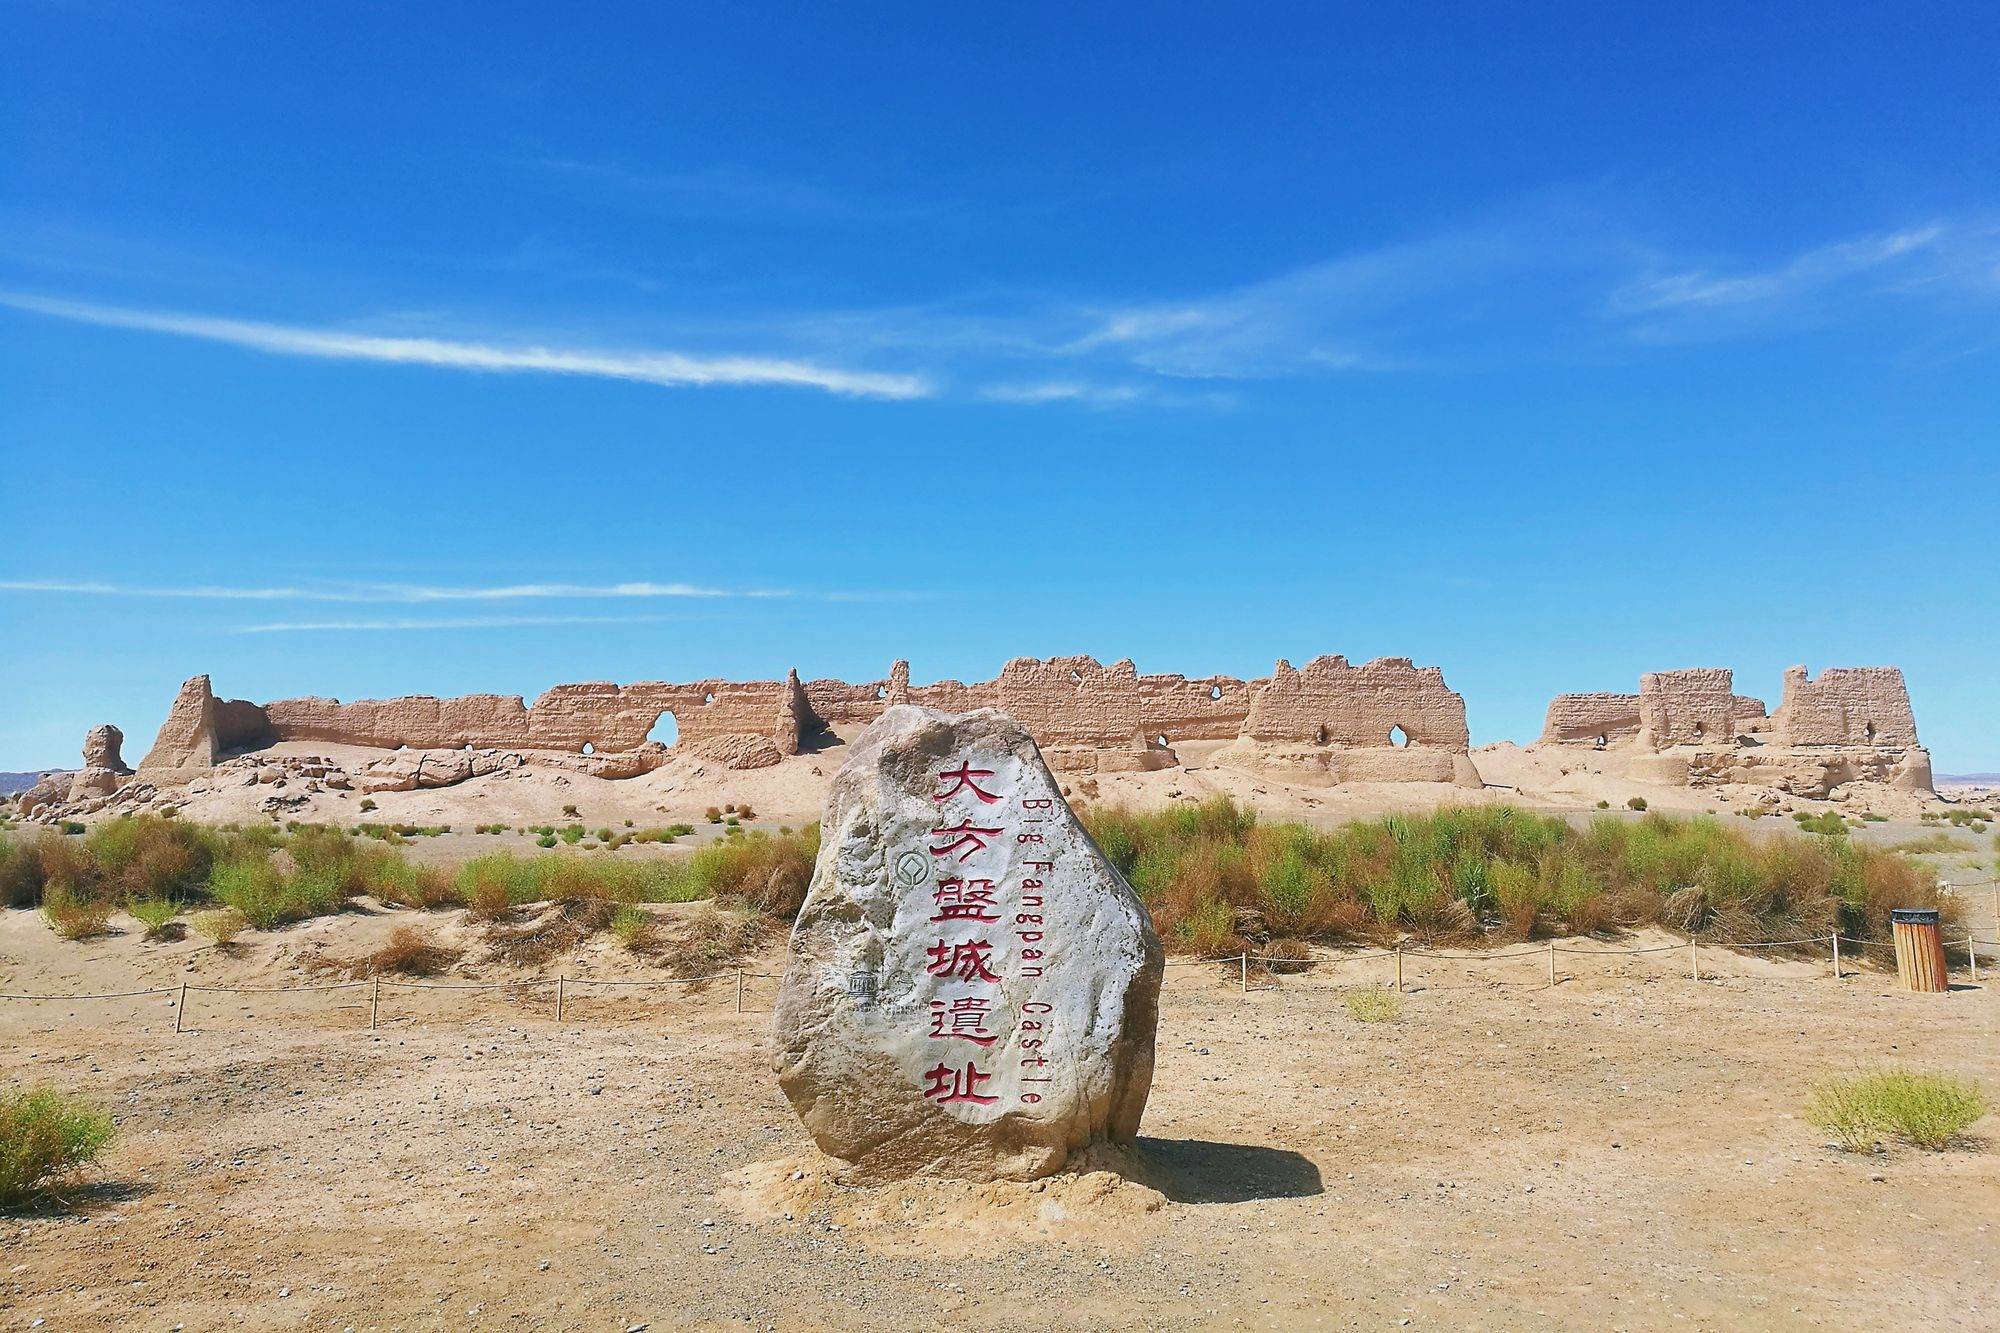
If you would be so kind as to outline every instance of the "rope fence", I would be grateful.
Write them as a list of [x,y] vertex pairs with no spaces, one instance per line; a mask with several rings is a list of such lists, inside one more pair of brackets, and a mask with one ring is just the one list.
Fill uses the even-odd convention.
[[[217,986],[186,982],[171,986],[102,993],[0,993],[0,1001],[98,1001],[175,995],[175,1033],[185,1032],[188,996],[200,994],[238,995],[321,994],[367,988],[370,992],[369,1030],[378,1027],[382,990],[429,991],[516,991],[553,987],[556,1021],[564,1020],[571,987],[652,988],[696,985],[734,978],[736,1013],[744,1013],[745,987],[750,980],[778,980],[782,975],[738,968],[690,977],[640,978],[557,977],[485,982],[427,982],[379,976],[325,984],[270,987]],[[1241,992],[1249,992],[1251,964],[1261,964],[1272,974],[1393,957],[1396,991],[1405,990],[1405,959],[1430,959],[1484,963],[1546,958],[1549,988],[1559,985],[1557,954],[1610,958],[1687,951],[1691,978],[1700,981],[1700,938],[1690,936],[1685,945],[1676,944],[1626,948],[1574,947],[1548,943],[1494,952],[1448,951],[1406,946],[1361,950],[1329,957],[1302,957],[1248,952],[1211,958],[1165,960],[1165,968],[1224,968],[1235,964]],[[1895,950],[1892,942],[1863,940],[1838,934],[1761,942],[1714,942],[1707,947],[1733,951],[1828,945],[1835,979],[1843,978],[1841,945],[1860,950]],[[1946,949],[1965,949],[1968,977],[1978,979],[1978,946],[2000,947],[2000,941],[1971,936],[1945,944]]]

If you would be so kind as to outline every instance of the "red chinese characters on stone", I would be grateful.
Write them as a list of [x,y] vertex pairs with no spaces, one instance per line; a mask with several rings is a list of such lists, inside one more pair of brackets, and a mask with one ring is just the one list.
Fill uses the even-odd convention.
[[950,943],[940,940],[927,949],[928,970],[931,975],[942,977],[955,976],[964,981],[998,982],[1000,978],[989,969],[988,962],[992,949],[991,944],[984,940]]
[[931,1037],[939,1039],[953,1038],[971,1042],[982,1047],[989,1046],[999,1038],[986,1028],[992,1001],[981,997],[962,997],[949,1001],[937,999],[931,1001]]
[[927,1083],[923,1096],[942,1104],[956,1102],[991,1104],[997,1101],[997,1097],[979,1094],[978,1087],[991,1079],[992,1075],[981,1072],[972,1063],[958,1069],[942,1062],[927,1071],[925,1075]]
[[935,857],[945,857],[957,851],[959,861],[968,860],[974,853],[985,850],[988,845],[986,839],[1002,835],[1005,830],[998,827],[980,827],[972,825],[969,819],[955,826],[941,826],[931,830],[932,836],[950,838],[947,842],[930,845],[929,852]]
[[987,879],[942,878],[933,893],[937,913],[930,920],[935,923],[953,920],[962,920],[988,923],[997,922],[1000,918],[993,910],[996,906],[994,881]]
[[954,783],[949,789],[934,794],[933,800],[940,803],[968,789],[982,803],[990,804],[1000,802],[1001,796],[983,789],[973,780],[977,778],[990,778],[996,775],[994,770],[979,770],[971,769],[968,761],[962,761],[959,768],[940,772],[937,776],[939,781]]

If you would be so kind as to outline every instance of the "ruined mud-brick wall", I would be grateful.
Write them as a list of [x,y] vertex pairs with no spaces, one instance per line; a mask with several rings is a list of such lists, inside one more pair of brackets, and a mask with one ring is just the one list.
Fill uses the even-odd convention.
[[907,661],[896,661],[888,678],[856,685],[834,680],[813,680],[803,687],[815,715],[829,725],[867,724],[892,704],[909,703],[956,712],[991,706],[1003,709],[1027,727],[1041,745],[1053,746],[1122,746],[1166,737],[1168,744],[1189,740],[1230,740],[1240,735],[1249,711],[1250,683],[1228,676],[1193,678],[1172,674],[1140,675],[1128,659],[1106,666],[1087,656],[1011,660],[995,680],[969,685],[952,679],[912,687]]
[[1447,687],[1439,668],[1416,668],[1408,658],[1380,658],[1355,668],[1340,656],[1321,656],[1296,669],[1281,659],[1270,679],[1250,686],[1250,709],[1242,733],[1259,741],[1353,747],[1388,747],[1399,743],[1394,734],[1399,728],[1409,744],[1441,747],[1464,753],[1469,749],[1469,735],[1463,698]]
[[1639,701],[1642,745],[1655,750],[1674,745],[1729,744],[1734,740],[1736,711],[1732,670],[1725,668],[1695,668],[1642,674]]
[[1086,656],[1010,660],[995,680],[970,685],[951,679],[920,687],[909,684],[907,663],[898,662],[886,679],[857,685],[827,680],[810,681],[803,687],[816,715],[831,725],[867,723],[892,704],[907,702],[954,712],[992,705],[1009,712],[1045,747],[1112,747],[1249,737],[1270,742],[1351,747],[1389,747],[1399,726],[1408,742],[1466,752],[1469,742],[1463,699],[1445,685],[1440,669],[1415,667],[1408,659],[1384,658],[1354,668],[1342,657],[1320,657],[1298,670],[1281,659],[1271,678],[1249,681],[1229,676],[1188,677],[1176,674],[1140,674],[1129,659],[1106,665]]
[[1894,667],[1828,668],[1814,681],[1804,666],[1794,666],[1785,672],[1783,699],[1773,719],[1774,739],[1782,745],[1842,745],[1890,748],[1917,746],[1918,742],[1912,707],[1901,671]]
[[797,752],[799,737],[796,681],[735,682],[712,680],[685,684],[658,682],[568,684],[548,689],[529,707],[521,696],[476,695],[445,698],[418,696],[350,702],[311,697],[276,701],[260,706],[230,700],[217,711],[234,719],[226,729],[219,725],[223,748],[244,748],[281,741],[314,741],[389,749],[483,748],[615,752],[638,749],[665,713],[673,715],[681,741],[697,741],[742,733],[771,737],[785,753]]
[[282,699],[265,704],[213,699],[206,676],[188,681],[147,763],[165,769],[210,767],[221,754],[291,740],[410,750],[466,749],[628,752],[640,748],[663,714],[673,714],[680,742],[763,736],[786,754],[828,726],[866,724],[891,704],[907,702],[957,712],[990,706],[1005,709],[1050,749],[1150,751],[1188,741],[1238,739],[1341,748],[1438,747],[1464,755],[1469,743],[1463,699],[1446,687],[1441,672],[1394,657],[1354,667],[1341,657],[1319,657],[1297,670],[1281,659],[1268,680],[1139,673],[1129,659],[1105,665],[1088,656],[1013,659],[992,681],[968,684],[951,679],[913,687],[906,662],[895,663],[888,678],[860,684],[820,679],[801,685],[795,672],[780,681],[560,685],[528,704],[519,696],[404,697],[386,700]]
[[1617,741],[1637,736],[1641,728],[1639,695],[1606,692],[1557,694],[1548,705],[1541,741],[1555,743]]
[[[1641,695],[1610,692],[1557,694],[1548,705],[1543,732],[1539,739],[1543,743],[1612,743],[1638,736],[1643,729]],[[1734,695],[1731,699],[1732,735],[1767,717],[1764,701],[1748,696]],[[1704,697],[1703,708],[1711,707],[1714,700]],[[1663,700],[1662,709],[1670,709],[1672,704]],[[1660,673],[1671,676],[1681,673]]]

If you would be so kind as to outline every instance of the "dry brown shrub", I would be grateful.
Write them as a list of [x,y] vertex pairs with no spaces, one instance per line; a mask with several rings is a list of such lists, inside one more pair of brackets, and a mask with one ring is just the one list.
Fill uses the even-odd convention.
[[1273,939],[1258,950],[1259,958],[1258,965],[1271,974],[1280,975],[1306,972],[1310,966],[1311,954],[1310,947],[1305,941],[1291,938]]
[[464,892],[468,918],[475,921],[499,922],[511,916],[511,900],[508,885],[504,882],[480,878],[465,887]]
[[90,884],[95,868],[89,853],[82,844],[68,838],[42,837],[37,846],[44,895],[54,897],[59,892],[66,892],[73,897],[80,897]]
[[1386,933],[1385,929],[1376,919],[1367,904],[1356,897],[1331,905],[1327,915],[1327,934],[1336,938],[1365,942],[1381,939]]
[[618,904],[609,898],[578,896],[555,901],[535,919],[519,927],[509,928],[497,923],[489,927],[487,935],[493,957],[498,960],[522,966],[537,966],[575,948],[594,935],[608,928],[617,913]]
[[1461,898],[1443,899],[1423,912],[1412,924],[1412,933],[1422,942],[1432,945],[1458,944],[1477,940],[1481,935],[1478,921],[1470,908]]
[[446,970],[461,957],[463,951],[443,946],[428,932],[413,925],[403,925],[396,928],[384,945],[354,965],[351,972],[358,977],[392,974],[415,976],[433,976]]
[[661,963],[675,976],[684,978],[705,977],[740,963],[744,957],[762,946],[771,932],[770,919],[751,913],[740,912],[707,904],[684,919],[677,934],[660,948]]
[[1707,891],[1699,885],[1678,889],[1663,901],[1658,915],[1661,923],[1671,928],[1690,934],[1701,934],[1709,924],[1711,912]]
[[798,860],[784,860],[772,865],[762,887],[751,897],[755,906],[765,914],[781,920],[790,920],[796,917],[803,905],[810,882],[811,868]]

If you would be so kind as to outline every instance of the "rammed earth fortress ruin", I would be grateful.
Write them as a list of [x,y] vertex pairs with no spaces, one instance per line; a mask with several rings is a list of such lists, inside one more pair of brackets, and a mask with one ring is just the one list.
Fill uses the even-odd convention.
[[[142,802],[152,791],[196,781],[232,758],[289,742],[315,742],[383,752],[339,775],[311,774],[370,792],[437,787],[534,763],[614,779],[642,774],[685,754],[741,769],[771,766],[905,702],[951,712],[996,707],[1025,725],[1054,769],[1072,773],[1140,772],[1175,767],[1182,744],[1221,743],[1216,756],[1308,785],[1360,782],[1483,784],[1471,754],[1465,700],[1447,686],[1441,669],[1383,657],[1357,666],[1338,656],[1318,656],[1297,669],[1283,659],[1262,679],[1140,673],[1132,662],[1075,657],[1013,659],[989,682],[912,684],[905,660],[878,681],[776,680],[565,684],[528,703],[520,696],[407,697],[351,702],[309,697],[262,703],[216,698],[205,675],[187,680],[136,775],[124,767],[117,728],[97,727],[86,741],[84,770],[24,801],[30,813],[90,813],[115,797]],[[1634,778],[1691,786],[1756,785],[1804,796],[1823,796],[1850,782],[1917,794],[1933,790],[1929,756],[1919,743],[1903,675],[1894,667],[1828,669],[1816,680],[1797,666],[1786,673],[1779,708],[1735,693],[1730,669],[1706,668],[1646,673],[1636,694],[1563,694],[1552,700],[1539,746],[1624,751]],[[648,738],[669,715],[677,733],[671,745]]]

